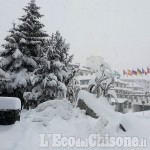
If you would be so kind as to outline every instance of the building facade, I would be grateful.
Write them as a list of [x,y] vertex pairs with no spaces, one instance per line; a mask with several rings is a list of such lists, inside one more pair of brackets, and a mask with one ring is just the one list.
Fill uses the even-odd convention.
[[[143,106],[144,108],[144,110],[150,110],[150,94],[144,90],[144,88],[139,85],[135,83],[124,81],[123,81],[119,79],[115,79],[114,85],[113,89],[114,89],[116,93],[118,98],[117,111],[124,113],[126,113],[130,111],[136,112],[141,111],[143,111]],[[89,82],[93,77],[94,79],[94,74],[92,75],[88,74],[90,75],[77,76],[76,78],[78,81],[82,90],[87,90],[88,88]],[[115,105],[115,99],[114,102],[112,97],[110,104]],[[144,102],[144,107],[143,105]]]
[[145,91],[150,92],[150,80],[142,79],[121,79],[124,81],[129,82],[134,84],[134,83],[139,85],[144,88]]

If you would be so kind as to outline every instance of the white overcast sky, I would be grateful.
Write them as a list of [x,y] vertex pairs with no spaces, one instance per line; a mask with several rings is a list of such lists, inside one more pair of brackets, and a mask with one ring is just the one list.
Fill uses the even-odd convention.
[[[54,33],[58,29],[62,35],[71,46],[70,53],[75,53],[74,62],[80,62],[83,66],[85,63],[86,57],[91,56],[101,56],[115,69],[119,71],[123,69],[133,69],[150,66],[150,0],[37,0],[37,5],[41,7],[40,12],[45,15],[41,21],[45,24],[45,29],[48,34]],[[17,22],[17,18],[21,17],[24,13],[22,9],[31,0],[0,0],[0,44],[4,43],[4,39],[8,33],[7,32],[12,26],[11,22],[14,20]]]

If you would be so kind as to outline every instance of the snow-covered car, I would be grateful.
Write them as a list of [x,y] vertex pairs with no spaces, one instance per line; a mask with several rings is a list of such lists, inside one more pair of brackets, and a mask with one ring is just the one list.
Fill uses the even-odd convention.
[[0,97],[0,125],[6,125],[13,124],[17,121],[20,121],[21,104],[21,102],[19,98],[13,97]]

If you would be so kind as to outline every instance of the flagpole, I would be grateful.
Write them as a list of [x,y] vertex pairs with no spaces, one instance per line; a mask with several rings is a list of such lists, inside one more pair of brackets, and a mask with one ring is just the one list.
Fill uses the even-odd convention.
[[147,69],[147,77],[149,81],[149,72],[150,74],[149,70],[150,71],[148,66]]
[[144,81],[145,70],[144,70],[142,66],[142,77]]

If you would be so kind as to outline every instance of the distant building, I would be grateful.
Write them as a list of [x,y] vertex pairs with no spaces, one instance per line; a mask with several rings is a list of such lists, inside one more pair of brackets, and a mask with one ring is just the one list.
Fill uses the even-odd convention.
[[[119,79],[115,79],[114,85],[113,89],[114,89],[117,95],[118,99],[118,105],[117,111],[124,113],[128,112],[129,111],[135,111],[133,112],[142,111],[143,109],[143,100],[144,102],[144,110],[150,110],[150,95],[149,93],[145,91],[143,87],[135,83],[131,82],[123,81]],[[78,81],[82,90],[86,90],[88,89],[89,81],[96,76],[94,75],[96,74],[87,74],[89,75],[83,74],[85,75],[80,75],[75,78],[78,80]],[[112,99],[111,104],[113,105],[115,104],[115,100]]]
[[91,74],[89,75],[91,75],[95,72],[93,70],[87,67],[83,66],[84,67],[79,67],[76,74],[78,75],[76,76],[83,76]]
[[90,56],[92,57],[88,57],[86,60],[86,66],[89,67],[95,71],[98,71],[100,67],[100,66],[102,63],[103,61],[104,63],[104,58],[100,56]]
[[71,68],[79,69],[80,65],[80,63],[74,63],[76,64],[70,63],[69,66]]
[[95,76],[90,74],[88,75],[81,75],[76,77],[76,78],[80,85],[80,87],[82,90],[86,90],[87,92],[89,81],[91,80],[92,76]]
[[144,89],[146,92],[150,92],[150,80],[142,79],[121,79],[124,81],[134,83],[139,85],[144,88]]
[[[148,91],[147,93],[143,87],[133,82],[121,81],[123,80],[116,79],[115,81],[114,90],[116,91],[118,99],[119,99],[119,111],[125,113],[131,110],[134,112],[143,111],[143,101],[144,103],[144,110],[150,110],[150,95]],[[121,102],[120,104],[120,99],[122,99]]]

